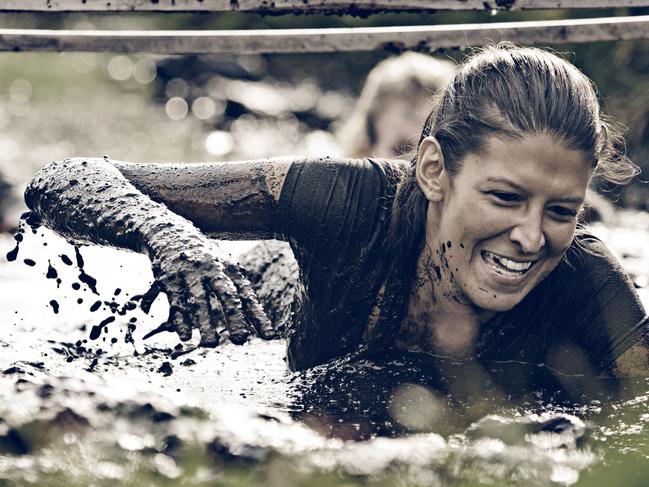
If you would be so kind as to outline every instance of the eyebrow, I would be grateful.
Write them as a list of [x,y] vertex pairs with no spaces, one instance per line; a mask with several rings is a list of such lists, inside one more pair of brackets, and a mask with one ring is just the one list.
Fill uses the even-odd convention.
[[[486,182],[499,183],[504,184],[509,186],[513,188],[522,193],[527,194],[528,192],[524,187],[506,178],[492,177],[488,177]],[[567,197],[565,198],[559,198],[552,201],[556,202],[569,203],[582,204],[584,201],[584,199],[580,197]]]

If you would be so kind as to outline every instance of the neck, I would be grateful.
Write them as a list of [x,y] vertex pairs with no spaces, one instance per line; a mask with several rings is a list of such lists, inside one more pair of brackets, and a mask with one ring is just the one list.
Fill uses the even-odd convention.
[[444,256],[443,244],[431,244],[427,242],[418,258],[416,275],[411,288],[406,316],[402,322],[395,344],[400,348],[433,352],[442,355],[457,357],[470,356],[474,349],[480,325],[491,317],[494,313],[477,308],[463,296],[455,282],[453,273]]

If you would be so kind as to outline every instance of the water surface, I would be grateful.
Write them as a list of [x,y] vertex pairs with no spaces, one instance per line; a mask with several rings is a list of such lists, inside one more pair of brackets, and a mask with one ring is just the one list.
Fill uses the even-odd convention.
[[[114,485],[117,480],[124,485],[215,485],[574,485],[636,485],[649,475],[649,435],[644,431],[649,417],[649,383],[643,378],[616,385],[608,381],[564,377],[536,365],[519,364],[499,371],[482,369],[473,364],[444,363],[448,377],[454,377],[452,392],[448,380],[433,371],[430,358],[417,353],[349,359],[302,373],[289,373],[284,363],[284,343],[253,340],[244,346],[225,344],[215,349],[194,349],[192,343],[181,345],[171,333],[144,343],[140,337],[166,317],[164,298],[155,304],[149,316],[127,305],[131,296],[145,291],[152,278],[145,257],[103,248],[82,248],[83,273],[97,279],[96,286],[82,274],[74,248],[44,229],[34,235],[27,231],[15,261],[0,264],[2,287],[0,314],[5,332],[0,338],[0,483],[15,485]],[[618,252],[637,284],[646,305],[649,268],[647,217],[634,215],[614,229],[595,228]],[[495,375],[528,373],[531,366],[568,388],[562,395],[550,390],[518,390],[513,379],[507,388],[490,380]],[[13,248],[13,240],[5,237],[0,243],[4,255]]]

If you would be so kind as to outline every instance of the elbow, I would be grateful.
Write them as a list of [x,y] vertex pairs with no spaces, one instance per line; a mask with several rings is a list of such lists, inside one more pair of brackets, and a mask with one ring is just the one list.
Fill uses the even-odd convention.
[[100,171],[98,164],[103,163],[103,159],[71,158],[49,163],[39,170],[25,189],[24,198],[26,204],[29,209],[38,213],[46,212],[48,204],[60,199],[68,189],[74,187],[82,181],[95,177],[94,172]]

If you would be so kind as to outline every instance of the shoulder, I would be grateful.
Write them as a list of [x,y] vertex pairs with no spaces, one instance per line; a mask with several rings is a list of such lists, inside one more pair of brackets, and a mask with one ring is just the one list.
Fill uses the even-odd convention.
[[348,173],[372,175],[379,177],[383,176],[389,178],[400,175],[410,164],[408,161],[395,159],[367,158],[358,159],[323,157],[316,158],[305,158],[293,160],[288,174],[294,178],[305,177],[320,175],[324,175],[328,176]]
[[590,278],[602,283],[609,279],[618,278],[625,282],[630,280],[617,259],[611,251],[600,239],[584,230],[578,230],[573,242],[567,251],[562,262],[557,266],[556,273],[563,279],[574,279],[582,282]]
[[600,239],[584,231],[579,231],[562,261],[548,278],[549,284],[572,298],[570,302],[572,315],[576,313],[583,318],[589,317],[594,320],[600,317],[616,318],[610,310],[625,311],[624,318],[628,319],[632,316],[636,323],[644,316],[644,310],[632,281],[616,257]]
[[574,296],[567,314],[571,322],[580,325],[575,327],[575,331],[580,335],[574,339],[585,344],[590,352],[595,354],[595,359],[618,375],[627,375],[641,371],[649,372],[646,339],[649,327],[643,305],[630,278],[616,258],[603,242],[592,235],[582,232],[576,239],[569,252],[561,274],[574,290],[569,293],[564,286],[562,291]]
[[352,201],[359,201],[372,202],[376,197],[389,196],[398,183],[403,172],[409,163],[401,160],[371,159],[347,159],[323,157],[321,158],[307,158],[293,161],[284,181],[280,198],[280,202],[285,211],[289,207],[293,208],[314,203],[328,202],[328,204],[336,204],[347,205]]

